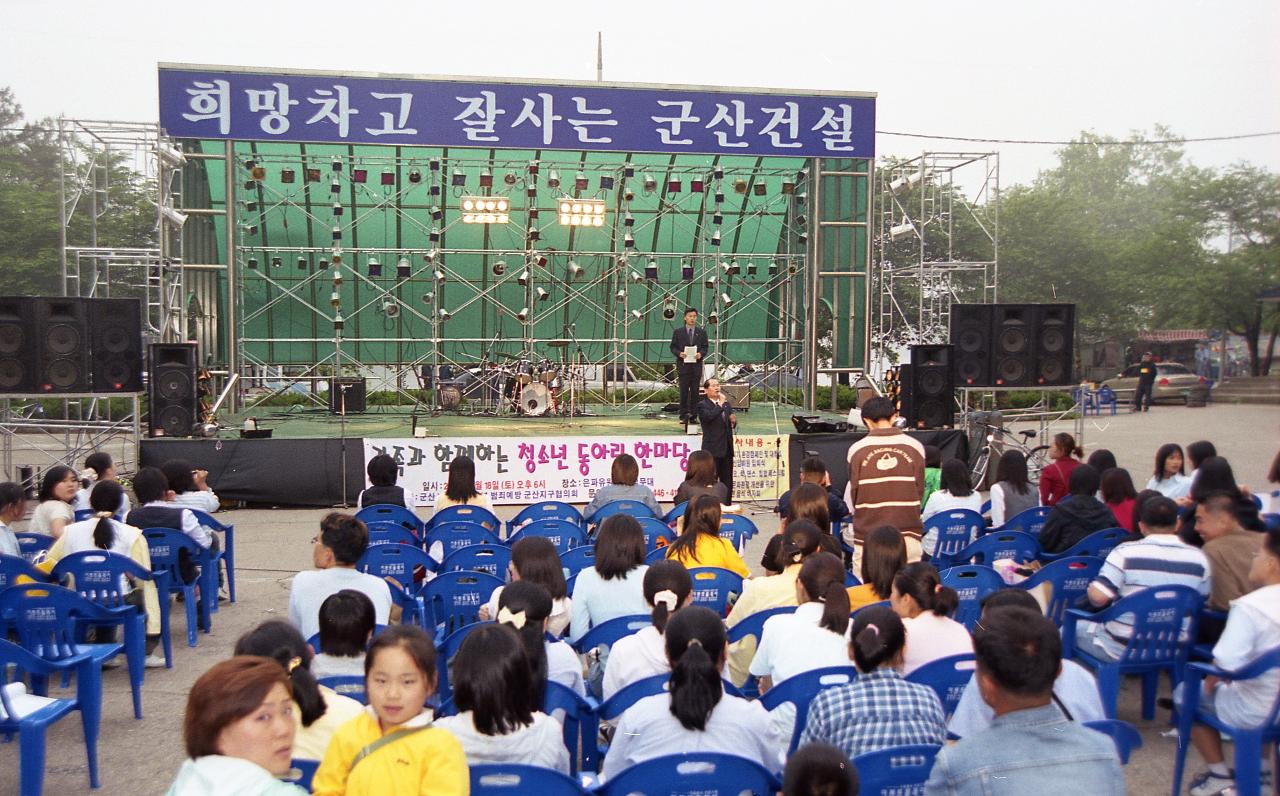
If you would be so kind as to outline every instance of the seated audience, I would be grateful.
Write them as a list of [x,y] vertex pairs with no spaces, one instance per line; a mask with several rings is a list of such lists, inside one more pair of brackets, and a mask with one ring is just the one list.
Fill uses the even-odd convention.
[[1114,527],[1119,527],[1136,534],[1136,518],[1134,514],[1137,494],[1128,471],[1124,468],[1114,467],[1103,472],[1100,481],[1100,489],[1103,501],[1110,510],[1114,519]]
[[731,541],[720,536],[721,505],[719,500],[710,495],[699,495],[692,500],[685,514],[681,534],[666,549],[666,557],[677,561],[688,568],[703,567],[716,567],[732,571],[746,579],[751,573]]
[[1184,453],[1182,447],[1176,443],[1167,443],[1160,446],[1156,452],[1154,472],[1145,489],[1158,491],[1165,496],[1175,500],[1187,496],[1190,490],[1191,478],[1184,473]]
[[[568,596],[564,571],[555,544],[545,537],[527,535],[511,546],[511,563],[507,574],[510,581],[528,580],[542,586],[552,597],[553,605],[548,624],[548,632],[555,637],[560,637],[570,625],[572,601]],[[480,608],[479,615],[482,620],[491,620],[496,617],[503,586],[494,590],[487,603]]]
[[991,527],[999,528],[1025,510],[1039,506],[1040,502],[1039,494],[1029,480],[1025,455],[1018,450],[1006,450],[999,459],[996,470],[996,482],[992,484],[990,489],[991,509]]
[[[97,451],[86,457],[84,475],[90,483],[77,492],[73,505],[73,511],[89,510],[89,495],[96,485],[101,482],[117,480],[113,460],[109,453],[102,451]],[[120,505],[116,513],[118,517],[125,517],[130,509],[130,502],[127,493],[122,491]]]
[[527,682],[531,664],[521,639],[507,624],[479,626],[466,637],[451,663],[453,698],[459,714],[436,719],[435,726],[449,731],[460,741],[469,765],[508,763],[536,766],[570,774],[570,762],[560,723],[541,711],[542,703],[534,700],[535,692]]
[[389,454],[378,454],[370,459],[366,468],[368,478],[371,485],[360,493],[357,508],[361,509],[375,505],[394,505],[408,508],[403,488],[397,485],[399,467]]
[[359,571],[354,567],[368,547],[368,533],[365,524],[349,514],[331,512],[321,522],[321,531],[313,540],[313,563],[316,570],[299,572],[294,576],[290,591],[288,613],[289,620],[307,639],[319,632],[319,610],[325,599],[343,589],[353,589],[364,593],[374,604],[376,623],[386,625],[392,618],[392,600],[390,588],[385,580]]
[[479,492],[476,487],[475,463],[469,456],[457,456],[449,463],[446,489],[436,497],[435,512],[454,505],[468,505],[493,510],[489,497]]
[[982,794],[989,791],[990,783],[999,782],[998,793],[1072,793],[1120,796],[1125,793],[1125,779],[1111,738],[1067,718],[1053,700],[1053,689],[1062,665],[1062,643],[1058,629],[1039,612],[1021,608],[998,608],[987,613],[974,633],[975,675],[981,695],[995,714],[989,728],[974,733],[940,750],[924,792],[929,796]]
[[[1199,440],[1188,445],[1186,451],[1189,464],[1192,470],[1190,476],[1192,488],[1198,479],[1200,468],[1207,459],[1218,456],[1216,448],[1212,442],[1205,440]],[[1190,490],[1187,496],[1179,500],[1182,506],[1190,503]]]
[[[940,484],[941,488],[932,495],[922,510],[922,521],[926,522],[936,514],[959,509],[968,509],[980,514],[983,501],[981,494],[972,489],[968,465],[964,460],[950,459],[943,464]],[[937,530],[930,529],[922,539],[922,550],[932,557],[936,548],[937,540]]]
[[1074,468],[1070,475],[1070,494],[1055,505],[1047,518],[1039,536],[1042,551],[1048,553],[1061,553],[1095,532],[1115,527],[1115,516],[1109,508],[1095,497],[1100,485],[1100,474],[1089,465],[1083,464]]
[[288,676],[291,695],[296,708],[293,714],[295,724],[292,757],[320,761],[333,735],[339,727],[363,712],[363,707],[359,702],[320,685],[311,669],[312,651],[296,628],[284,621],[272,620],[263,623],[239,638],[233,651],[236,656],[260,656],[275,661]]
[[728,490],[726,485],[719,481],[715,458],[710,452],[699,450],[688,454],[685,479],[678,487],[673,499],[675,504],[686,502],[699,495],[709,494],[724,504],[728,499]]
[[[1069,721],[1084,722],[1107,719],[1094,676],[1087,669],[1072,660],[1064,659],[1060,671],[1053,684],[1051,698]],[[957,737],[966,737],[988,729],[994,717],[993,709],[983,699],[979,689],[977,678],[973,677],[968,682],[947,727],[949,733]],[[1039,613],[1041,609],[1035,598],[1027,591],[1017,587],[1002,589],[992,593],[982,600],[983,617],[992,610],[1008,608],[1020,608]]]
[[[1225,671],[1235,671],[1251,663],[1265,653],[1280,647],[1280,613],[1275,609],[1280,603],[1280,531],[1272,530],[1264,534],[1264,542],[1253,562],[1249,577],[1256,589],[1232,602],[1224,632],[1213,648],[1213,664]],[[1210,676],[1203,680],[1200,705],[1228,725],[1240,728],[1257,728],[1265,722],[1280,690],[1280,671],[1273,669],[1255,679],[1233,682]],[[1192,730],[1191,741],[1208,766],[1208,770],[1192,780],[1190,793],[1199,795],[1234,793],[1234,778],[1224,759],[1221,737],[1217,730],[1202,724],[1195,724]]]
[[321,605],[318,616],[320,649],[313,657],[310,668],[315,677],[354,676],[363,677],[365,652],[376,626],[374,605],[367,595],[355,589],[343,589],[327,597]]
[[1088,458],[1085,463],[1092,467],[1098,472],[1100,476],[1108,470],[1118,466],[1115,456],[1109,449],[1096,449]]
[[585,519],[589,522],[596,512],[607,503],[616,500],[633,500],[643,503],[658,517],[664,516],[651,488],[639,483],[639,464],[633,456],[624,453],[616,457],[611,466],[611,484],[598,489],[582,512]]
[[972,640],[966,627],[950,617],[958,607],[959,597],[955,590],[942,585],[937,571],[934,566],[926,562],[916,562],[905,566],[894,578],[890,599],[893,611],[901,618],[906,631],[906,643],[901,666],[902,674],[907,675],[921,666],[940,658],[972,652]]
[[[173,505],[168,499],[174,494],[169,488],[168,481],[162,470],[152,467],[142,467],[134,477],[133,488],[140,505],[132,509],[126,517],[128,523],[140,529],[163,528],[179,530],[201,547],[216,552],[221,548],[216,535],[199,522],[191,510]],[[199,571],[186,550],[179,550],[179,571],[185,583],[194,583]]]
[[768,713],[761,704],[725,694],[720,677],[727,653],[726,631],[720,617],[703,606],[692,606],[679,610],[667,623],[664,639],[672,671],[668,692],[641,699],[623,713],[603,764],[602,779],[608,780],[632,765],[652,758],[684,752],[718,752],[747,758],[776,773],[782,770],[781,754],[787,744],[772,731]]
[[[842,520],[849,516],[849,512],[841,494],[832,487],[829,473],[825,463],[820,457],[812,456],[804,459],[800,467],[800,484],[815,484],[825,490],[829,522],[833,524]],[[788,490],[780,496],[775,510],[780,516],[780,533],[785,531],[787,523],[792,517],[791,506],[792,490]]]
[[921,500],[921,506],[927,505],[929,498],[941,488],[941,468],[942,464],[941,451],[937,446],[925,444],[924,448],[925,462],[925,485]]
[[[469,788],[468,768],[462,746],[451,732],[433,725],[433,712],[424,705],[435,692],[438,680],[435,650],[427,633],[416,626],[392,626],[374,638],[365,660],[368,708],[336,731],[312,781],[312,793],[321,796],[415,793],[424,794],[466,794]],[[381,754],[362,755],[362,750],[397,730],[405,730],[387,742],[394,746]]]
[[1210,594],[1205,607],[1218,611],[1227,611],[1231,603],[1253,590],[1250,580],[1250,570],[1262,547],[1263,534],[1246,530],[1240,524],[1235,511],[1236,501],[1231,493],[1219,492],[1205,498],[1196,505],[1196,530],[1204,541],[1202,550],[1209,563],[1210,579]]
[[860,574],[862,583],[847,589],[851,612],[870,604],[890,600],[894,577],[907,565],[907,550],[901,533],[893,526],[880,526],[871,530],[865,540]]
[[167,794],[173,796],[192,794],[258,794],[262,796],[304,796],[308,791],[277,779],[289,773],[296,725],[289,678],[276,662],[253,656],[239,656],[217,663],[196,680],[188,695],[183,730],[187,756]]
[[16,556],[21,557],[21,549],[15,533],[9,523],[17,522],[25,516],[26,502],[26,493],[22,486],[14,482],[1,482],[0,487],[0,554]]
[[581,571],[576,577],[571,606],[570,640],[577,641],[594,626],[618,617],[645,613],[649,610],[643,592],[643,579],[647,568],[645,564],[646,544],[642,529],[634,518],[621,514],[606,518],[597,531],[593,566]]
[[57,465],[46,470],[37,496],[38,504],[31,517],[28,527],[30,532],[49,535],[56,539],[61,536],[64,528],[74,521],[74,511],[71,505],[81,484],[72,468],[62,465]]
[[819,742],[832,744],[850,758],[894,746],[943,743],[946,738],[944,710],[936,694],[929,686],[905,681],[900,673],[907,630],[898,616],[888,607],[872,607],[861,612],[853,619],[847,656],[852,658],[858,670],[858,677],[849,684],[823,688],[809,704],[807,723],[799,743]]
[[[1237,521],[1245,530],[1259,532],[1265,529],[1257,508],[1249,494],[1237,484],[1230,464],[1223,457],[1211,456],[1202,460],[1194,476],[1194,480],[1188,495],[1180,504],[1189,507],[1199,503],[1214,494],[1223,493],[1231,496]],[[1188,510],[1180,515],[1179,536],[1186,543],[1198,547],[1204,544],[1203,538],[1197,531],[1197,511]]]
[[560,683],[582,696],[586,695],[580,659],[567,642],[548,638],[547,629],[552,603],[550,596],[544,588],[528,579],[509,584],[502,592],[496,617],[498,624],[510,626],[523,640],[533,672],[532,690],[537,704],[541,706],[547,680]]
[[199,510],[211,514],[219,509],[220,501],[207,482],[208,470],[195,468],[190,461],[182,459],[173,459],[163,463],[160,468],[165,475],[173,495],[168,499],[169,503],[179,506]]
[[688,571],[675,561],[663,560],[649,567],[644,576],[643,585],[645,599],[652,607],[652,625],[619,640],[613,644],[605,669],[602,687],[602,697],[607,700],[624,687],[650,676],[669,673],[670,665],[665,652],[664,630],[672,615],[692,603],[692,582]]
[[[1207,597],[1209,593],[1209,564],[1203,552],[1181,541],[1176,533],[1177,505],[1169,498],[1157,497],[1145,502],[1139,524],[1143,539],[1120,544],[1108,554],[1095,580],[1090,583],[1087,594],[1090,604],[1096,609],[1102,609],[1119,599],[1147,588],[1176,585],[1191,586]],[[1123,652],[1132,633],[1132,616],[1126,615],[1104,624],[1097,622],[1078,622],[1076,643],[1078,648],[1102,660],[1117,660]]]
[[857,796],[860,782],[856,768],[840,750],[828,744],[812,743],[799,748],[788,758],[783,777],[782,796]]
[[1040,505],[1052,507],[1067,496],[1070,473],[1081,464],[1080,459],[1084,454],[1083,448],[1078,445],[1071,434],[1062,431],[1054,436],[1049,448],[1048,456],[1052,460],[1041,472],[1039,480],[1039,489]]

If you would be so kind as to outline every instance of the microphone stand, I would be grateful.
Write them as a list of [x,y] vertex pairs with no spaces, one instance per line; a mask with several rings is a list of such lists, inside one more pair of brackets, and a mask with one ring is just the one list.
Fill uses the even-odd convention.
[[569,385],[569,416],[572,420],[576,413],[576,388],[577,380],[572,373],[575,369],[580,371],[584,354],[580,342],[576,336],[576,324],[565,325],[564,330],[573,342],[575,351],[575,368],[570,370],[568,375]]

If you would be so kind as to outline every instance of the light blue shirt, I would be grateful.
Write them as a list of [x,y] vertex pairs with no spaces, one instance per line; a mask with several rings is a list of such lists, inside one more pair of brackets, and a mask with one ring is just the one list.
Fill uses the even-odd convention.
[[[1078,663],[1070,660],[1062,660],[1062,669],[1054,685],[1054,695],[1066,708],[1075,722],[1086,722],[1107,719],[1093,675]],[[975,677],[971,677],[948,724],[948,731],[958,737],[967,737],[989,728],[994,718],[994,712],[981,696]]]
[[15,534],[8,525],[0,521],[0,554],[17,556],[21,557],[21,550]]
[[647,565],[639,565],[622,576],[604,580],[593,566],[583,570],[577,575],[572,596],[571,620],[569,637],[573,642],[582,637],[592,627],[614,618],[639,614],[650,614],[652,609],[644,599],[643,588],[643,578],[648,569]]

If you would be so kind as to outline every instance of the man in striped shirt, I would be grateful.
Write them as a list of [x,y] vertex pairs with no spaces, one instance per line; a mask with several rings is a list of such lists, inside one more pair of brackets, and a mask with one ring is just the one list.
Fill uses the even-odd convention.
[[[1177,506],[1170,498],[1160,497],[1146,501],[1138,524],[1144,538],[1117,546],[1107,557],[1097,577],[1088,587],[1088,599],[1095,608],[1104,608],[1117,600],[1147,588],[1171,586],[1190,586],[1206,597],[1210,590],[1210,564],[1202,551],[1181,541],[1177,535]],[[1132,615],[1124,615],[1108,623],[1080,622],[1077,628],[1077,647],[1103,660],[1116,660],[1121,656],[1132,633]]]
[[845,501],[853,514],[852,526],[844,530],[845,541],[854,548],[853,571],[859,572],[863,540],[870,529],[889,524],[902,532],[910,563],[921,558],[921,500],[924,489],[924,450],[922,445],[896,426],[898,412],[889,398],[878,396],[868,400],[861,409],[863,420],[870,432],[853,444],[848,451],[849,479]]

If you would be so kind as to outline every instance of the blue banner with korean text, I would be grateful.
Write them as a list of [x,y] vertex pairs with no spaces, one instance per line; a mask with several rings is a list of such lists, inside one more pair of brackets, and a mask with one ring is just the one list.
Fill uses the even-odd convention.
[[160,124],[170,136],[182,138],[430,146],[809,157],[867,158],[874,157],[875,97],[867,94],[815,94],[778,91],[613,85],[564,85],[447,79],[256,72],[206,67],[159,67]]

